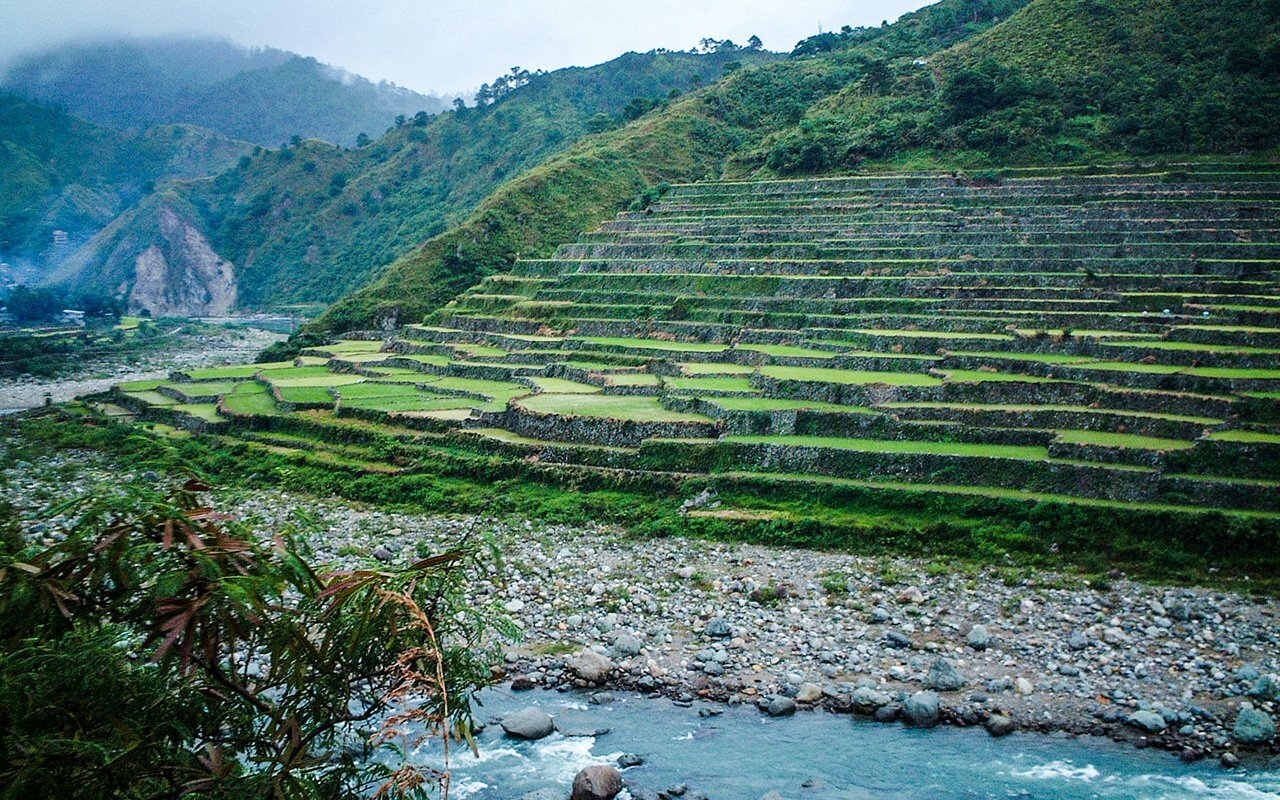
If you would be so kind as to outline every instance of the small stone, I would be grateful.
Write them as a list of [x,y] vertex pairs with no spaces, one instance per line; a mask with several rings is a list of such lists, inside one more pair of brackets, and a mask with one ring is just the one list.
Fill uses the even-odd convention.
[[712,618],[708,623],[704,631],[707,637],[716,638],[729,638],[732,634],[732,628],[724,618],[720,617]]
[[1013,733],[1016,729],[1016,725],[1012,719],[1003,715],[992,715],[985,721],[984,726],[988,733],[993,737],[999,738]]
[[618,766],[623,769],[640,766],[644,763],[644,759],[641,755],[633,753],[622,753],[617,760]]
[[1081,651],[1087,649],[1090,643],[1089,637],[1084,633],[1080,631],[1075,631],[1068,637],[1067,644],[1070,649],[1074,651]]
[[384,563],[391,562],[394,558],[394,556],[386,547],[380,546],[373,551],[372,556],[377,560]]
[[527,691],[533,689],[535,685],[531,678],[526,675],[517,675],[512,679],[511,688],[514,691]]
[[822,698],[823,692],[821,687],[813,683],[805,682],[798,687],[795,699],[797,702],[809,705],[816,703]]
[[1024,677],[1018,677],[1014,683],[1014,687],[1019,694],[1025,696],[1031,695],[1034,691],[1034,686],[1029,680]]
[[925,602],[925,597],[919,588],[915,586],[910,586],[898,595],[898,601],[918,605]]
[[887,631],[884,637],[884,642],[887,647],[898,649],[910,649],[913,645],[912,640],[904,634],[895,630]]
[[596,765],[585,768],[578,772],[573,781],[571,800],[612,800],[623,788],[622,777],[616,768],[606,765]]
[[1223,767],[1231,769],[1238,767],[1240,763],[1239,757],[1235,754],[1231,752],[1224,752],[1220,758],[1220,762]]
[[979,624],[973,626],[966,638],[966,644],[975,651],[984,651],[990,646],[991,636],[988,629],[985,625]]
[[616,637],[611,648],[612,653],[616,657],[625,658],[640,655],[643,648],[642,642],[635,636],[628,633],[624,633]]
[[525,608],[525,604],[522,600],[518,599],[513,599],[504,604],[504,608],[510,613],[517,613],[521,611]]

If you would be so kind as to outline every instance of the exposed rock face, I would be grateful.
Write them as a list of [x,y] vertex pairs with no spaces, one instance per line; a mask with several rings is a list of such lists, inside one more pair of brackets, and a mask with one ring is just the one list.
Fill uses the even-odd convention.
[[155,316],[208,316],[228,313],[237,302],[237,286],[234,265],[216,252],[198,224],[199,214],[177,197],[169,196],[153,198],[118,218],[72,255],[50,278],[50,282],[107,293],[125,301],[131,312],[146,311]]
[[130,309],[145,309],[155,316],[200,316],[224,314],[230,311],[236,301],[236,286],[233,265],[219,256],[213,249],[205,236],[189,221],[182,218],[170,208],[160,210],[159,239],[134,258],[134,283],[127,296]]

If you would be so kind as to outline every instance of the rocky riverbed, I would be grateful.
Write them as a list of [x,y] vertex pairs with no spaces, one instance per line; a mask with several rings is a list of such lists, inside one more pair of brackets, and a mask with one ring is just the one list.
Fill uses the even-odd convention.
[[[572,528],[518,520],[438,517],[386,512],[341,502],[256,491],[219,496],[216,504],[263,532],[292,520],[300,508],[316,519],[317,527],[309,534],[317,561],[337,566],[376,562],[399,565],[448,547],[464,535],[497,543],[503,561],[473,583],[476,601],[506,610],[524,631],[523,639],[509,648],[504,669],[513,689],[624,688],[670,697],[675,703],[753,704],[778,717],[810,708],[854,713],[897,724],[983,726],[995,736],[1023,729],[1097,735],[1175,751],[1185,759],[1266,760],[1279,753],[1274,724],[1280,704],[1280,602],[1214,590],[1150,586],[1114,574],[1107,584],[1088,586],[1073,576],[900,559],[870,559],[841,554],[678,539],[639,539],[609,528]],[[26,511],[35,537],[56,536],[56,524],[35,521],[42,503],[121,480],[118,472],[94,454],[64,453],[14,465],[0,474],[0,495]]]
[[74,372],[51,378],[28,376],[0,379],[0,413],[19,411],[44,405],[47,396],[52,402],[64,402],[80,396],[103,392],[120,382],[166,378],[172,371],[250,362],[264,348],[286,337],[282,334],[253,328],[230,327],[196,335],[180,334],[173,339],[171,346],[125,353],[99,359]]

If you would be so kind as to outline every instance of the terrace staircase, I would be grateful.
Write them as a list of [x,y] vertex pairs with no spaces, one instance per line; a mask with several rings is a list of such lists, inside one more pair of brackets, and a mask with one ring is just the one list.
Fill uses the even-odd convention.
[[[305,364],[345,378],[307,396],[341,416],[443,432],[507,452],[560,462],[678,473],[713,472],[977,495],[1271,514],[1280,508],[1280,167],[1256,164],[1204,163],[1154,169],[1004,171],[998,179],[979,181],[952,175],[906,174],[676,186],[651,208],[624,213],[546,259],[523,259],[507,274],[493,275],[390,343],[353,341],[313,351]],[[269,386],[273,369],[257,374]]]

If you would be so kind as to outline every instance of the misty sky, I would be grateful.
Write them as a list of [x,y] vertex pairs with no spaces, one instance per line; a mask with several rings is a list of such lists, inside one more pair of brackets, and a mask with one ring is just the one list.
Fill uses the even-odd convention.
[[546,69],[599,63],[629,50],[688,49],[705,36],[743,41],[758,34],[770,49],[786,51],[819,28],[837,29],[842,25],[872,25],[927,4],[927,0],[634,0],[625,3],[594,0],[189,0],[0,0],[4,24],[0,28],[0,61],[68,39],[117,34],[203,33],[221,35],[251,46],[273,46],[311,56],[376,80],[388,80],[422,92],[472,89],[514,66]]

